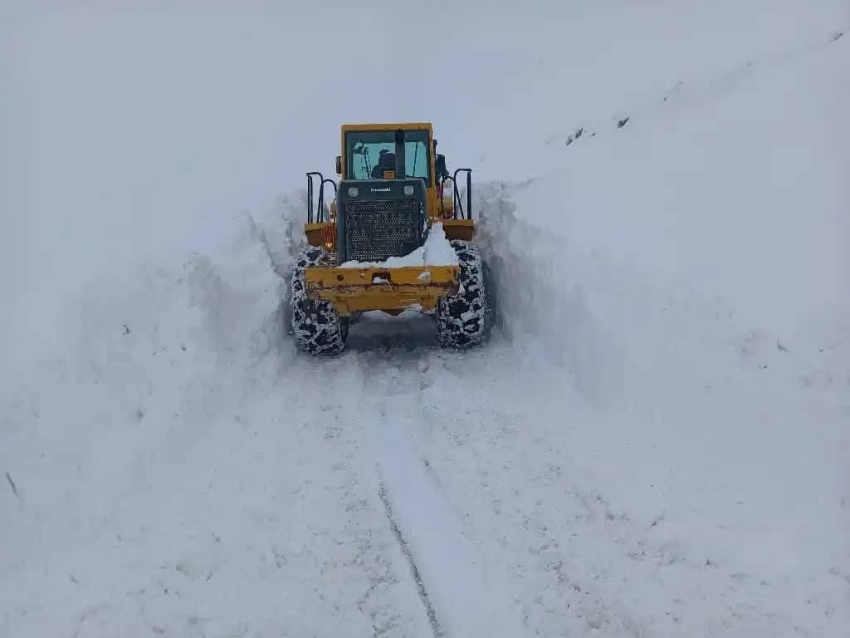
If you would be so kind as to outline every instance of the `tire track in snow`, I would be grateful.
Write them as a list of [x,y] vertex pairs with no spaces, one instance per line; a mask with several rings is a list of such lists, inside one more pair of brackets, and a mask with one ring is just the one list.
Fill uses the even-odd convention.
[[501,574],[491,575],[493,565],[486,565],[483,555],[465,532],[463,522],[428,473],[417,444],[422,434],[423,415],[422,388],[429,384],[434,365],[444,372],[444,352],[420,359],[415,373],[410,373],[405,359],[382,366],[371,360],[369,385],[375,393],[374,415],[378,418],[378,426],[374,431],[374,443],[382,500],[388,505],[390,522],[409,561],[435,636],[481,636],[515,638],[527,635],[517,613],[517,606],[507,586],[507,579]]
[[[293,392],[285,403],[301,425],[293,432],[298,436],[282,447],[297,449],[290,462],[290,476],[304,481],[294,487],[298,493],[292,526],[285,534],[286,542],[272,547],[281,551],[285,561],[301,566],[298,571],[307,600],[315,597],[309,591],[314,591],[331,635],[353,631],[359,635],[424,638],[430,634],[414,589],[409,588],[405,575],[406,565],[391,529],[387,527],[382,503],[377,498],[370,457],[368,421],[357,417],[364,411],[362,397],[369,392],[366,376],[359,374],[355,356],[345,360],[316,361],[305,358],[303,366],[290,369],[282,381]],[[343,392],[328,394],[327,387],[344,388]],[[318,613],[308,609],[300,613],[305,616]]]
[[445,635],[441,628],[434,609],[424,585],[417,565],[409,546],[404,538],[400,529],[394,518],[391,504],[387,495],[385,485],[381,483],[379,491],[379,496],[384,504],[385,512],[393,533],[401,550],[405,556],[407,560],[417,587],[420,599],[425,607],[429,622],[435,638],[441,638]]

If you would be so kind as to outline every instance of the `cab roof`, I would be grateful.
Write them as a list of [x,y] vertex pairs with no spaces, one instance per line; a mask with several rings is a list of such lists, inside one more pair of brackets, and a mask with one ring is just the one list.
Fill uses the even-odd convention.
[[362,130],[425,130],[432,131],[433,127],[431,123],[425,122],[407,122],[385,123],[369,123],[343,124],[341,127],[342,132]]

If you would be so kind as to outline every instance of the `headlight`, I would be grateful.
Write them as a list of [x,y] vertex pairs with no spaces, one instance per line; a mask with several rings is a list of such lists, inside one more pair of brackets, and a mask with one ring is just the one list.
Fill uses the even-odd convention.
[[358,187],[354,186],[350,186],[347,192],[349,197],[356,197],[359,195],[359,191]]
[[403,191],[405,195],[409,196],[413,195],[414,191],[414,186],[409,184],[404,186]]

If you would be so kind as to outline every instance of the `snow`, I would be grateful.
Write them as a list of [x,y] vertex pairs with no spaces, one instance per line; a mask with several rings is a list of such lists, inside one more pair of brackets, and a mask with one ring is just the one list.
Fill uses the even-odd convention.
[[[0,10],[1,172],[3,318],[0,335],[0,636],[393,636],[583,636],[842,637],[850,623],[850,238],[846,112],[850,14],[844,2],[722,2],[553,4],[455,7],[439,31],[442,51],[464,65],[439,77],[439,92],[409,70],[434,61],[434,47],[409,47],[399,66],[400,38],[433,42],[433,24],[407,21],[382,0],[366,8],[302,6],[303,13],[149,5],[142,9],[21,3]],[[321,361],[298,355],[285,328],[285,278],[302,243],[304,171],[330,165],[341,121],[417,120],[432,119],[450,167],[473,166],[473,208],[497,293],[498,323],[491,344],[465,353],[438,350],[430,317],[367,315],[352,325],[348,352]],[[370,29],[388,36],[369,43],[376,78],[367,100],[340,100],[338,95],[362,95],[363,58],[351,55],[351,33]],[[306,42],[315,63],[290,65]],[[446,257],[422,250],[416,264]]]
[[[338,267],[347,269],[378,268],[424,267],[433,266],[453,266],[459,263],[456,253],[446,236],[442,222],[433,222],[430,227],[422,246],[417,248],[406,255],[398,257],[390,257],[385,260],[377,262],[363,262],[355,260],[350,260],[342,263]],[[421,273],[420,278],[428,277],[428,273]]]

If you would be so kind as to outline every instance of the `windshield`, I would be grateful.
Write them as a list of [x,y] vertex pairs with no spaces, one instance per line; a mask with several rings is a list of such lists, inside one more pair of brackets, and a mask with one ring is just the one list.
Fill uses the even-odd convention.
[[[368,179],[381,178],[383,173],[378,170],[379,164],[393,171],[395,164],[394,154],[395,148],[395,130],[385,131],[353,131],[346,133],[346,153],[347,161],[346,174],[348,179]],[[415,177],[422,178],[430,185],[430,153],[428,132],[423,130],[406,130],[405,135],[405,153],[406,177]]]

